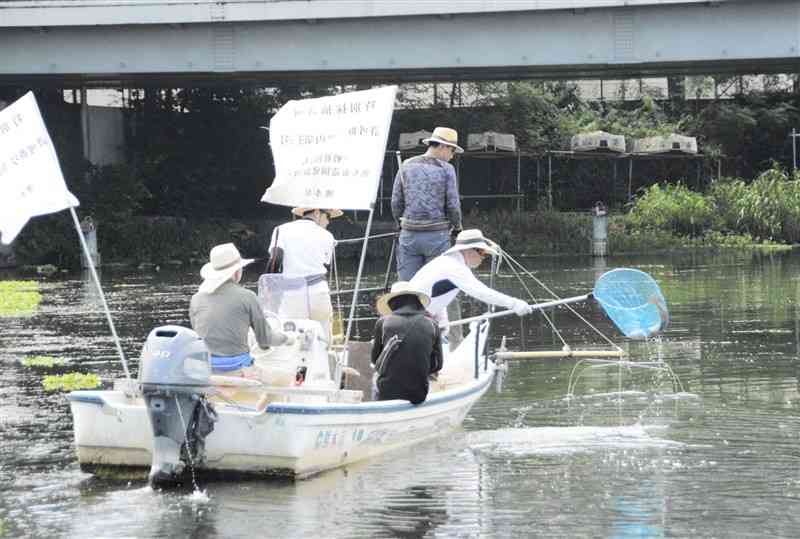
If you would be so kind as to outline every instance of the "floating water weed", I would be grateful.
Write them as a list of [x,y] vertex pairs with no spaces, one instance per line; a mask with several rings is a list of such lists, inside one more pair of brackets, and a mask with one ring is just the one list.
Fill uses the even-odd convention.
[[93,389],[99,386],[101,382],[99,377],[95,374],[86,374],[74,372],[61,375],[48,375],[43,380],[43,386],[45,390],[50,392],[55,391],[69,391],[81,389]]
[[30,356],[23,359],[21,363],[23,366],[31,368],[52,368],[58,366],[62,366],[66,364],[65,360],[61,358],[56,358],[49,356]]
[[41,295],[38,289],[38,282],[34,281],[0,281],[0,316],[18,316],[32,313],[38,306],[41,300]]
[[97,465],[92,471],[95,477],[108,481],[121,482],[142,482],[147,481],[148,477],[149,469],[136,468],[132,467],[106,466]]

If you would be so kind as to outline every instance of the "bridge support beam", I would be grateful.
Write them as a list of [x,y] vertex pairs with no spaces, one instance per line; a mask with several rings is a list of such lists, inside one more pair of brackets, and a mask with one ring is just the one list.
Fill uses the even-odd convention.
[[[630,0],[627,7],[607,7],[598,9],[505,11],[433,16],[407,16],[248,21],[163,24],[91,25],[73,16],[71,25],[44,27],[0,27],[4,54],[0,56],[0,85],[117,86],[151,83],[169,85],[226,82],[265,84],[301,78],[349,82],[362,80],[415,81],[494,79],[664,76],[670,74],[800,72],[800,2],[793,0],[740,0],[735,2],[647,3]],[[318,5],[330,2],[303,2]]]

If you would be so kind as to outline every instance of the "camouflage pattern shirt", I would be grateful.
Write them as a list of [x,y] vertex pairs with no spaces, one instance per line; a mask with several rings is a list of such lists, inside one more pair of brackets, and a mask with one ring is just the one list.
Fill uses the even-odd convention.
[[454,167],[448,162],[425,155],[421,155],[409,159],[404,162],[394,181],[391,203],[393,216],[405,230],[444,230],[452,228],[458,230],[462,229],[462,215]]

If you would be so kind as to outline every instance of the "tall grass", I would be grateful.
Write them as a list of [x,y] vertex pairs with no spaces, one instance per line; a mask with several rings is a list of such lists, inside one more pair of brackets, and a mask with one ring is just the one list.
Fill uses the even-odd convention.
[[671,231],[679,235],[695,237],[710,227],[714,214],[713,205],[702,194],[692,191],[688,187],[680,184],[655,184],[645,190],[637,199],[628,216],[629,222],[635,229],[658,229]]
[[795,243],[800,242],[800,178],[790,176],[779,167],[774,166],[749,183],[739,178],[727,178],[713,182],[706,194],[697,193],[682,185],[654,185],[644,191],[635,201],[625,219],[624,225],[632,235],[637,231],[658,230],[690,238],[702,237],[719,240],[727,235],[738,235],[759,242],[772,242]]

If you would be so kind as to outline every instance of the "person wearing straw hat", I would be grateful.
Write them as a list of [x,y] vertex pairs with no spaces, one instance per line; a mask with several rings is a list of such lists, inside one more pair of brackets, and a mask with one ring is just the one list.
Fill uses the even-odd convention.
[[375,325],[371,359],[376,371],[375,380],[376,400],[403,399],[417,405],[426,399],[429,389],[429,378],[437,373],[443,366],[440,331],[437,325],[424,310],[431,300],[428,295],[404,281],[397,281],[391,288],[390,292],[380,297],[375,307],[382,316]]
[[485,285],[471,271],[479,266],[488,255],[499,255],[495,244],[483,236],[479,229],[467,229],[458,234],[455,244],[441,255],[422,267],[410,282],[413,287],[428,294],[431,299],[427,309],[440,324],[448,323],[447,307],[461,291],[470,296],[489,304],[497,305],[513,310],[519,317],[529,314],[533,311],[526,301],[499,292]]
[[392,213],[400,228],[397,256],[397,268],[399,279],[409,281],[422,266],[449,248],[451,233],[462,229],[462,215],[455,170],[450,162],[456,153],[463,153],[463,149],[458,145],[458,132],[448,127],[436,127],[430,137],[422,141],[429,147],[424,155],[411,158],[402,163],[394,181],[391,202]]
[[247,368],[253,364],[248,341],[248,332],[251,327],[260,348],[292,344],[293,338],[281,332],[270,329],[255,293],[239,285],[244,267],[252,263],[254,259],[243,259],[233,242],[214,246],[210,252],[210,261],[203,266],[200,273],[203,280],[197,292],[191,298],[189,311],[192,328],[203,338],[211,356],[213,372],[229,375],[249,375]]
[[335,238],[327,229],[331,220],[344,215],[340,209],[328,209],[297,207],[292,209],[292,214],[300,218],[276,227],[273,231],[269,247],[271,253],[278,247],[283,251],[282,273],[289,277],[302,277],[306,278],[308,299],[288,296],[280,314],[288,316],[307,317],[320,323],[323,328],[323,333],[330,340],[333,311],[327,279],[327,273],[331,263],[336,243]]

